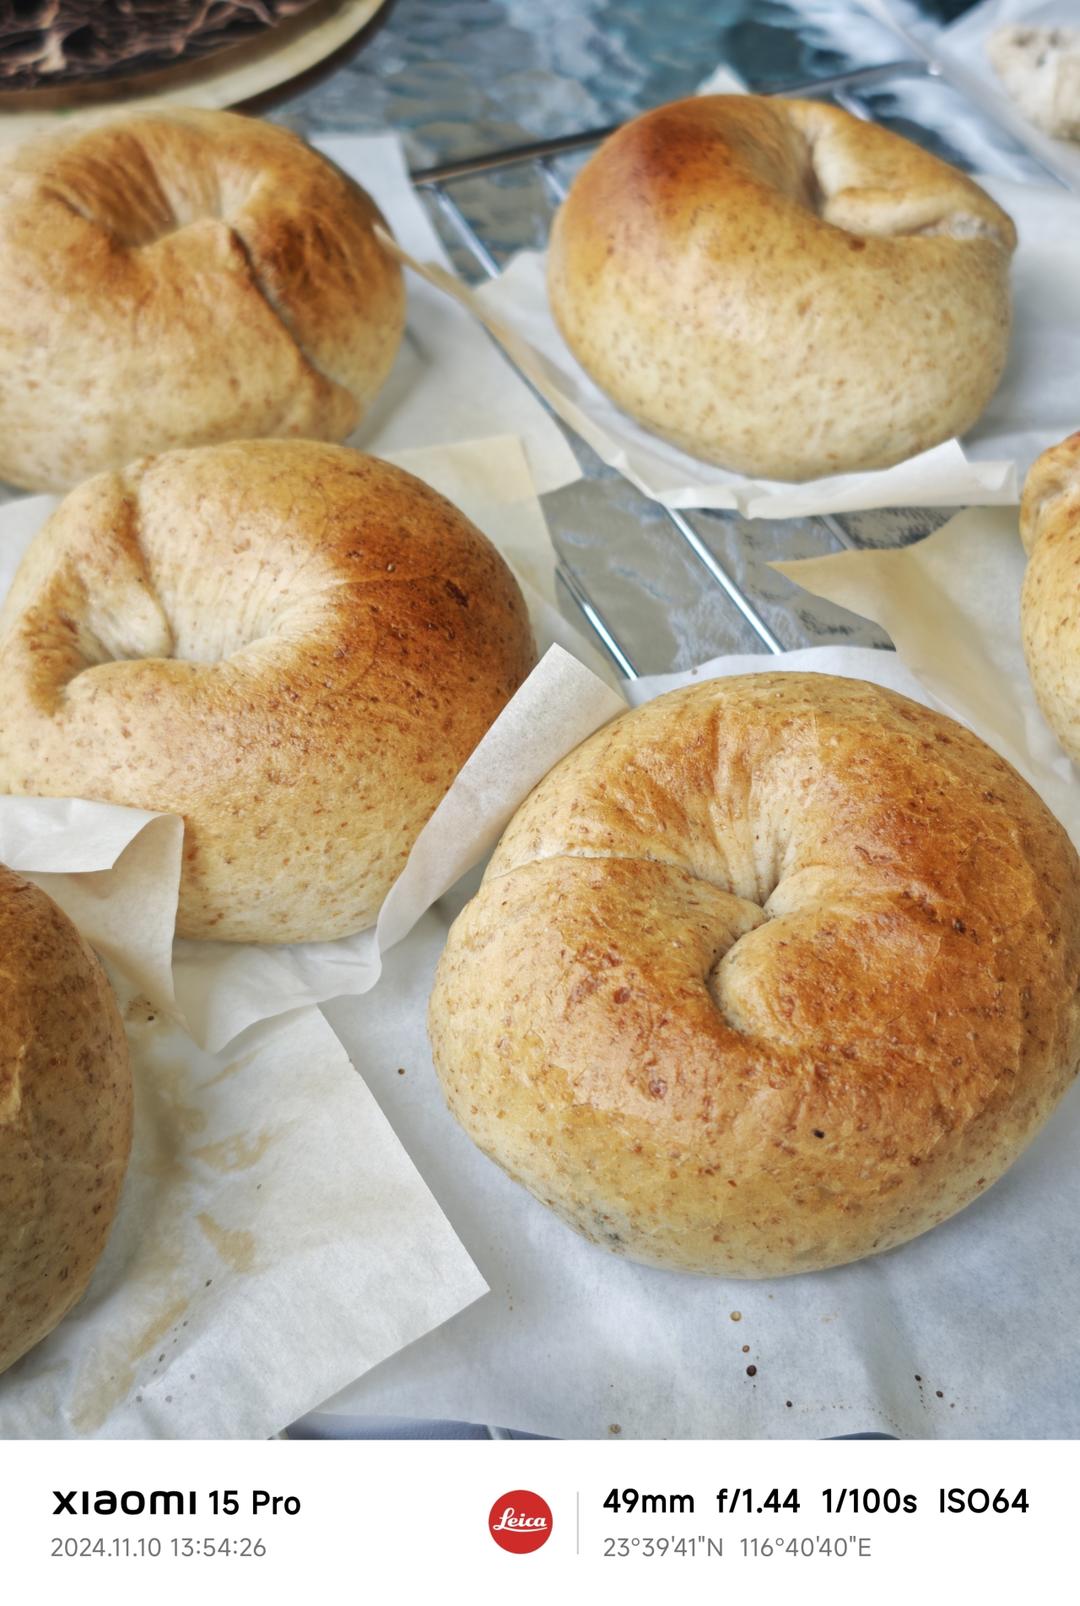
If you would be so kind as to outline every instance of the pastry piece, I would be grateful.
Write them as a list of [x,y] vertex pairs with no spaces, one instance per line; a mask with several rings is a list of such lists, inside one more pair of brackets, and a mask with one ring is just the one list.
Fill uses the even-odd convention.
[[511,820],[477,894],[452,926],[428,1012],[435,1064],[452,1111],[482,1150],[590,1241],[651,1266],[737,1277],[771,1277],[839,1265],[903,1244],[971,1203],[1005,1171],[1049,1116],[1080,1064],[1080,864],[1065,831],[1008,763],[954,721],[875,685],[814,674],[770,672],[703,683],[657,698],[593,735],[549,773]]
[[987,41],[987,54],[1004,87],[1021,111],[1044,132],[1061,139],[1080,140],[1080,28],[1010,26],[996,30]]
[[166,454],[90,480],[69,495],[28,547],[0,615],[0,791],[43,796],[77,796],[182,815],[186,829],[177,928],[181,936],[241,941],[290,942],[336,938],[370,926],[422,827],[481,738],[534,664],[535,651],[525,605],[515,579],[493,546],[452,504],[405,471],[347,448],[312,442],[254,441]]
[[239,438],[275,436],[341,440],[353,430],[389,373],[402,335],[405,303],[401,270],[378,242],[373,229],[385,221],[368,195],[331,163],[283,128],[226,112],[169,109],[73,129],[0,152],[0,479],[31,489],[62,490],[103,469],[120,468],[140,454]]
[[555,220],[547,262],[552,313],[575,357],[621,409],[652,431],[697,457],[745,475],[792,481],[889,466],[969,429],[988,403],[1004,367],[1010,328],[1009,261],[1017,239],[1010,219],[974,182],[900,136],[823,103],[748,96],[705,96],[666,105],[632,121],[607,140],[581,171]]

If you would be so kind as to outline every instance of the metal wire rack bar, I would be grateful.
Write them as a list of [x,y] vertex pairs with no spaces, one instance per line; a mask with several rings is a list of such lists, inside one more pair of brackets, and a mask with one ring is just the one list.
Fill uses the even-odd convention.
[[[571,154],[599,143],[617,130],[620,124],[611,124],[589,130],[523,143],[497,151],[412,170],[413,182],[418,185],[451,182],[504,167]],[[872,87],[899,77],[941,76],[936,65],[914,58],[903,58],[873,67],[858,69],[837,75],[792,83],[771,92],[792,98],[808,94],[834,94]]]
[[[523,144],[411,171],[413,184],[430,197],[484,275],[493,279],[501,270],[497,259],[447,188],[459,181],[509,169],[532,167],[552,204],[557,205],[564,199],[568,188],[555,164],[559,158],[592,148],[617,130],[617,124]],[[783,86],[772,93],[786,97],[826,95],[858,117],[869,121],[871,115],[857,97],[858,91],[877,87],[900,78],[942,79],[938,65],[929,58],[913,57]],[[683,512],[663,507],[668,526],[693,555],[770,654],[781,654],[785,646],[755,605],[716,556],[692,520]],[[622,675],[631,680],[639,677],[629,645],[622,641],[570,567],[560,559],[557,569],[558,577]],[[849,548],[857,545],[836,518],[824,515],[817,521],[837,544]],[[999,122],[985,107],[980,110],[990,121]]]

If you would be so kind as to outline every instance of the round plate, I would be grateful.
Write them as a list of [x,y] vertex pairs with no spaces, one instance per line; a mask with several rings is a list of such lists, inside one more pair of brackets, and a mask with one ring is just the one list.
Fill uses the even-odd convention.
[[218,109],[245,102],[302,74],[337,51],[371,21],[389,0],[319,0],[303,12],[248,42],[230,47],[210,57],[135,77],[76,84],[53,90],[34,90],[0,93],[0,143],[11,143],[55,130],[77,113],[81,122],[105,118],[120,110],[137,111],[173,104]]

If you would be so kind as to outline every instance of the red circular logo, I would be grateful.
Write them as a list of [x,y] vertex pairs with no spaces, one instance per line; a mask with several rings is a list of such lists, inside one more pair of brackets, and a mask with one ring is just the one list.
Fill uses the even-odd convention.
[[517,1489],[504,1494],[492,1506],[488,1519],[490,1536],[505,1550],[520,1554],[535,1551],[547,1541],[552,1531],[552,1513],[546,1501],[532,1491]]

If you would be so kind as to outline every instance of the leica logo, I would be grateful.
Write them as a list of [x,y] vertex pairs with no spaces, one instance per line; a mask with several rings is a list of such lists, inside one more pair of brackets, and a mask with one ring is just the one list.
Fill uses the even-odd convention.
[[547,1518],[542,1515],[534,1517],[516,1513],[509,1506],[503,1513],[499,1521],[493,1525],[493,1532],[505,1529],[546,1529],[548,1525]]
[[488,1525],[492,1538],[504,1549],[512,1553],[527,1553],[538,1549],[549,1538],[552,1527],[552,1514],[546,1502],[532,1491],[515,1489],[500,1497],[493,1505],[489,1514]]

